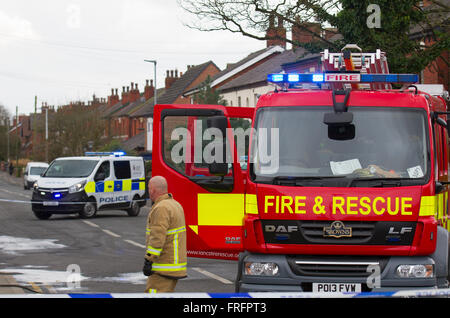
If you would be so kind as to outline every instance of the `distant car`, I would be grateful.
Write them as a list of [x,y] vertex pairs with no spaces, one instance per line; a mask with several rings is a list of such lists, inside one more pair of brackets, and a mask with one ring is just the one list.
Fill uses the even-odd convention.
[[24,189],[28,190],[32,187],[35,182],[36,182],[49,166],[47,163],[41,162],[29,162],[26,166],[26,168],[24,174]]

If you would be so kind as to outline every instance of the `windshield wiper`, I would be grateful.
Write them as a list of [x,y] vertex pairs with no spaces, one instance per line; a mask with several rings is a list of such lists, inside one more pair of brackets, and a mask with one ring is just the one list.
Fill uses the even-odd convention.
[[310,181],[323,181],[333,179],[341,179],[346,177],[344,176],[291,176],[278,176],[271,179],[272,184],[285,185],[301,186],[305,186],[305,183],[308,183],[308,185],[320,186],[324,186],[324,182],[319,182],[318,184],[313,182],[309,185]]
[[350,179],[349,184],[348,182],[347,187],[351,187],[355,185],[355,183],[362,183],[367,182],[369,187],[398,187],[403,185],[405,181],[407,182],[412,180],[413,181],[417,181],[417,179],[409,178],[352,178],[354,179]]

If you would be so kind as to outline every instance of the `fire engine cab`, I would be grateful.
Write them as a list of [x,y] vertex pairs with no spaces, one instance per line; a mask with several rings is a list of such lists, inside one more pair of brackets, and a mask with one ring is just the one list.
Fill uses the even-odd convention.
[[[428,94],[415,87],[419,76],[410,74],[389,74],[385,52],[365,53],[355,45],[348,45],[339,53],[322,52],[323,72],[314,74],[268,74],[268,82],[275,84],[275,90],[260,97],[255,109],[206,105],[157,105],[154,112],[153,175],[163,175],[168,179],[169,189],[185,209],[188,240],[188,256],[239,260],[235,291],[287,291],[338,292],[383,291],[418,288],[443,288],[448,286],[449,265],[448,172],[448,111],[444,98]],[[392,84],[402,88],[393,89]]]

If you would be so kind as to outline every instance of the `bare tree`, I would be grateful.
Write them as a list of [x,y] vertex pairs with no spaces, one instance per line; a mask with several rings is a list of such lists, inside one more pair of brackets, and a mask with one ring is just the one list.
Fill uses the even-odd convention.
[[[185,24],[189,27],[203,31],[212,31],[225,30],[259,40],[282,40],[297,46],[303,47],[314,53],[326,47],[337,51],[345,43],[356,43],[366,50],[373,50],[379,48],[388,53],[391,69],[396,72],[419,72],[437,58],[450,47],[449,12],[448,0],[430,0],[428,6],[422,6],[425,1],[413,0],[391,1],[369,0],[178,0],[181,7],[194,16],[194,21]],[[273,25],[274,21],[281,23],[288,31],[295,28],[312,35],[313,41],[301,43],[279,32],[270,33],[266,30]],[[332,32],[331,26],[342,36],[342,40],[330,39],[323,31]],[[373,14],[382,22],[372,25],[369,20]],[[309,27],[312,22],[319,25],[319,29]],[[372,13],[369,8],[378,8]]]

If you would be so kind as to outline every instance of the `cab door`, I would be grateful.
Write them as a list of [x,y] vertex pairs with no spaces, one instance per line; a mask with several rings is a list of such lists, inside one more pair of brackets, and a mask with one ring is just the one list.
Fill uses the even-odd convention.
[[[186,221],[188,256],[227,259],[235,259],[242,250],[242,224],[244,215],[245,171],[241,170],[242,159],[246,154],[242,152],[243,147],[236,147],[234,131],[231,124],[244,122],[249,136],[254,108],[236,108],[213,105],[156,105],[154,111],[152,167],[152,176],[161,175],[167,179],[170,193],[183,206]],[[226,124],[226,135],[221,134],[221,130],[215,126],[215,122],[221,122]],[[243,128],[239,133],[245,132]]]

